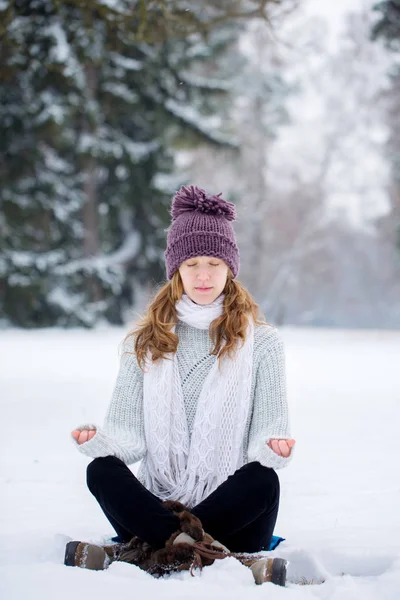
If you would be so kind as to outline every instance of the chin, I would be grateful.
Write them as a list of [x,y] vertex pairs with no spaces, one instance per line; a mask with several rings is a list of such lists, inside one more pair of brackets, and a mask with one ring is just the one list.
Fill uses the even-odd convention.
[[216,293],[214,289],[207,293],[197,292],[195,289],[189,296],[193,302],[198,303],[196,304],[204,305],[212,303],[220,294],[221,293]]
[[209,304],[213,301],[212,299],[200,298],[195,298],[193,299],[192,299],[195,303],[201,305],[205,305]]

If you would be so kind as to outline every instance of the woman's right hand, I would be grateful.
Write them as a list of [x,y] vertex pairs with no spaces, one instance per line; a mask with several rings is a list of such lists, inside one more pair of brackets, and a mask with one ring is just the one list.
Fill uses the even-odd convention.
[[96,429],[84,429],[82,430],[73,430],[71,433],[72,436],[77,442],[80,445],[92,439],[96,433]]

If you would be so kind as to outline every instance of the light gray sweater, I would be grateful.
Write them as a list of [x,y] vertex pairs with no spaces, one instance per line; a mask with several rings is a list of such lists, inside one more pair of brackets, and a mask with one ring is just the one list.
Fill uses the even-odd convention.
[[[255,331],[251,396],[251,405],[245,431],[243,463],[259,461],[262,465],[276,469],[286,466],[293,456],[293,448],[290,457],[285,458],[278,455],[265,444],[272,438],[290,438],[286,388],[284,346],[277,329],[269,325],[256,325]],[[81,425],[77,429],[93,428],[97,430],[95,436],[84,444],[79,445],[75,442],[79,451],[90,457],[116,456],[129,465],[142,459],[146,452],[143,409],[143,375],[134,354],[123,354],[116,383],[103,427],[90,424]],[[179,338],[177,355],[190,436],[192,431],[197,404],[202,385],[216,358],[210,354],[212,344],[208,330],[195,328],[179,321],[176,327],[176,332]],[[133,351],[133,346],[125,345],[124,350]]]

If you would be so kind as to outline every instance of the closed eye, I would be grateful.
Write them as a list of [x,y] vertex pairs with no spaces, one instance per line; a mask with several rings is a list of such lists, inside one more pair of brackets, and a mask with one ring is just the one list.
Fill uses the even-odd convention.
[[[210,266],[214,266],[215,267],[219,266],[219,263],[215,264],[216,263],[210,263],[209,262]],[[192,267],[196,266],[196,262],[195,264],[187,264],[188,267]]]

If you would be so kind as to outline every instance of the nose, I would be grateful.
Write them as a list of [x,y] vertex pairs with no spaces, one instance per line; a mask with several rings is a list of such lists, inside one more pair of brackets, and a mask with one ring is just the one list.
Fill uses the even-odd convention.
[[201,270],[198,274],[198,280],[202,282],[205,281],[206,281],[210,278],[209,275],[208,271],[205,270]]

